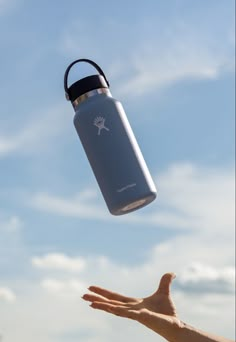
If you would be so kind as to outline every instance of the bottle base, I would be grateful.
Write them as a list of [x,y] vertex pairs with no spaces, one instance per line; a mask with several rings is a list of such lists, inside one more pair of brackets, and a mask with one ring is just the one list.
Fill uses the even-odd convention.
[[136,209],[137,208],[143,205],[146,201],[146,199],[140,199],[142,200],[138,200],[128,205],[127,205],[120,210],[125,213],[125,212]]
[[147,205],[153,201],[154,201],[156,197],[156,193],[152,193],[154,194],[148,196],[148,197],[143,198],[127,204],[127,203],[123,206],[119,206],[121,207],[117,208],[110,210],[109,208],[110,213],[113,215],[117,216],[126,214],[139,209]]

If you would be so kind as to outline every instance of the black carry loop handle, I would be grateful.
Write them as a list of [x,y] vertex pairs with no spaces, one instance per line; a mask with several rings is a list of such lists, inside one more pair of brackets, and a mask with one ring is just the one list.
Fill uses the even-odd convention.
[[68,83],[68,76],[71,69],[74,65],[80,62],[85,62],[91,64],[99,73],[99,74],[103,76],[106,82],[108,87],[109,87],[109,83],[102,69],[94,62],[92,60],[86,59],[82,58],[84,59],[80,59],[76,60],[70,64],[67,68],[65,72],[64,79],[64,86],[66,98],[67,100],[71,100],[70,97]]

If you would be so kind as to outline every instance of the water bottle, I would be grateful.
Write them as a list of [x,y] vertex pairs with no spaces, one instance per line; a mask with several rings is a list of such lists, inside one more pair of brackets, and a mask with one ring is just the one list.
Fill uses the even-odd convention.
[[[133,211],[145,206],[151,202],[156,198],[156,189],[127,117],[121,103],[112,97],[109,88],[109,83],[102,69],[94,62],[88,59],[80,59],[71,63],[66,70],[64,78],[64,86],[67,100],[70,100],[75,111],[74,124],[90,164],[107,206],[111,214],[116,215],[122,215]],[[68,78],[69,72],[74,65],[80,62],[85,62],[90,64],[97,70],[98,74],[93,75],[80,79],[68,87]]]

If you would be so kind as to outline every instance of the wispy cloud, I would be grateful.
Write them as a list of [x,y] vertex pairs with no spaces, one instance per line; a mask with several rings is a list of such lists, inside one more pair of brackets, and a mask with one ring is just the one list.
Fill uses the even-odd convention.
[[46,193],[40,193],[33,194],[29,202],[30,205],[39,210],[51,213],[62,216],[71,217],[78,217],[86,219],[92,219],[109,220],[109,216],[106,211],[95,202],[88,199],[87,197],[83,198],[84,192],[77,194],[71,198],[65,198],[58,196]]
[[[11,128],[5,128],[4,132],[0,132],[0,158],[5,157],[14,153],[21,154],[34,154],[38,151],[41,151],[46,145],[49,149],[49,142],[53,141],[62,131],[67,129],[71,123],[66,114],[68,109],[64,104],[47,109],[42,109],[41,111],[34,113],[34,117],[20,124],[15,130]],[[12,131],[18,132],[13,135]]]
[[[152,91],[162,89],[182,81],[191,80],[200,80],[215,79],[225,72],[234,71],[235,67],[234,58],[234,40],[232,40],[232,23],[227,23],[223,29],[225,38],[220,47],[214,30],[210,27],[196,27],[190,22],[186,18],[181,21],[175,19],[167,25],[160,25],[146,22],[144,18],[141,24],[132,28],[129,33],[125,32],[125,27],[123,32],[129,39],[129,47],[127,50],[118,40],[115,44],[111,60],[108,62],[107,77],[112,79],[113,88],[117,96],[129,96],[129,99]],[[65,50],[72,55],[78,55],[81,50],[85,51],[99,60],[102,58],[101,54],[96,42],[91,46],[87,42],[91,40],[87,37],[94,34],[88,28],[86,38],[87,39],[83,39],[84,24],[80,23],[74,24],[67,34],[65,34],[63,44],[63,54]],[[112,30],[112,24],[107,22],[103,25],[108,29],[110,24]],[[141,38],[138,40],[133,37],[134,33]],[[153,24],[153,30],[149,29]],[[78,36],[80,40],[78,45]]]
[[194,292],[195,294],[199,292],[202,293],[234,293],[235,285],[235,271],[234,267],[229,267],[217,268],[206,265],[199,263],[193,263],[184,269],[180,274],[177,280],[177,283],[181,290]]
[[21,227],[23,226],[23,222],[18,216],[14,215],[7,218],[4,217],[4,218],[0,216],[0,231],[4,231],[10,233],[18,232]]
[[16,149],[17,149],[18,142],[16,138],[15,141],[11,141],[11,139],[10,138],[0,137],[0,156],[2,156],[6,155],[10,153]]
[[[87,287],[92,284],[101,285],[122,293],[140,297],[148,295],[157,287],[160,276],[167,271],[174,271],[177,275],[172,290],[174,299],[177,305],[178,313],[184,311],[189,323],[193,321],[199,327],[204,328],[204,316],[207,321],[206,329],[227,336],[233,335],[232,324],[227,326],[227,320],[222,322],[221,327],[215,327],[215,320],[224,312],[227,317],[233,311],[234,283],[233,268],[231,263],[227,263],[227,253],[224,253],[226,246],[222,245],[220,259],[224,266],[219,263],[214,253],[215,247],[214,242],[210,245],[199,237],[199,235],[185,237],[183,241],[181,238],[175,238],[166,245],[158,245],[153,249],[144,262],[133,266],[123,265],[112,260],[98,255],[83,257],[87,266],[79,276],[69,274],[65,271],[61,270],[56,277],[48,275],[48,269],[46,278],[40,273],[42,278],[39,282],[39,287],[35,288],[42,303],[47,302],[48,306],[47,315],[54,317],[55,322],[60,322],[60,332],[64,333],[69,330],[80,329],[89,329],[91,334],[102,341],[114,340],[112,331],[120,324],[116,320],[112,320],[106,315],[93,315],[83,304],[77,305],[81,295],[88,291]],[[146,331],[141,329],[135,341],[143,341],[146,335]],[[52,324],[46,327],[51,333],[59,330],[56,326]],[[126,326],[130,323],[124,321],[122,325],[127,337],[128,331]],[[70,323],[67,319],[66,313],[69,308]],[[207,254],[211,255],[212,259],[204,263],[207,259]],[[97,324],[92,323],[88,328],[88,322],[96,320]],[[39,308],[40,303],[34,302],[35,307]],[[199,261],[191,263],[191,257]],[[80,317],[79,322],[73,317]],[[108,324],[112,329],[106,330]],[[81,337],[81,341],[87,340]],[[174,251],[176,256],[172,257]],[[152,341],[156,340],[156,335]],[[56,306],[57,310],[52,309]],[[130,333],[133,337],[134,332]]]
[[[33,267],[40,268],[45,272],[50,271],[52,275],[54,270],[57,270],[57,278],[45,278],[41,283],[42,287],[56,294],[70,292],[71,289],[75,295],[81,294],[81,291],[86,289],[93,277],[98,279],[103,282],[113,283],[117,282],[119,277],[126,280],[126,286],[132,288],[136,280],[139,283],[141,288],[145,289],[146,280],[154,281],[155,276],[151,271],[158,267],[158,273],[167,271],[167,267],[170,267],[167,252],[171,255],[167,245],[159,245],[155,246],[147,258],[144,263],[134,266],[121,265],[117,264],[111,259],[98,255],[87,257],[78,256],[73,258],[66,255],[61,256],[58,263],[58,256],[56,262],[49,260],[55,256],[45,256],[40,259],[32,258]],[[200,261],[194,261],[182,267],[179,262],[184,260],[185,255],[189,253],[186,248],[181,254],[180,248],[183,247],[181,239],[177,238],[172,241],[176,244],[179,253],[178,258],[178,262],[172,264],[174,271],[178,274],[175,281],[176,289],[185,293],[191,293],[196,296],[199,293],[212,294],[216,293],[223,294],[234,294],[235,278],[235,270],[232,264],[224,266],[216,266],[217,262],[212,260],[213,266],[209,264],[204,264]],[[166,264],[160,267],[160,259],[165,256]],[[108,279],[111,271],[116,274],[112,281]],[[193,239],[191,236],[186,239],[192,245]],[[196,258],[197,254],[194,250],[192,256]],[[80,272],[79,281],[75,275]],[[68,274],[74,273],[73,278]],[[83,267],[86,263],[87,267]]]
[[[147,215],[138,212],[118,218],[131,223],[139,224],[143,223],[170,228],[198,230],[199,231],[221,231],[223,226],[225,232],[233,229],[235,220],[234,207],[234,186],[235,182],[233,169],[205,169],[189,163],[179,163],[170,167],[158,175],[157,183],[159,190],[159,195],[157,199],[150,209]],[[37,193],[30,197],[28,205],[32,206],[36,209],[57,215],[71,217],[79,217],[83,219],[106,220],[113,220],[114,218],[108,212],[105,205],[99,204],[98,198],[95,193],[90,197],[86,196],[82,193],[70,198],[66,198],[46,193]]]
[[[140,342],[146,339],[147,330],[137,327],[131,329],[129,321],[120,321],[112,318],[108,315],[99,315],[91,311],[87,304],[81,302],[80,296],[87,291],[87,287],[92,284],[104,286],[118,292],[133,296],[142,297],[148,295],[157,288],[159,279],[164,272],[173,271],[178,275],[173,284],[173,295],[180,317],[200,328],[222,335],[232,337],[234,333],[233,329],[234,293],[233,261],[234,257],[232,249],[223,239],[212,238],[212,233],[208,240],[204,234],[197,233],[183,236],[173,237],[165,243],[158,244],[146,255],[146,259],[141,263],[133,265],[124,265],[110,258],[99,255],[88,256],[78,255],[72,257],[64,253],[55,253],[56,258],[46,254],[36,259],[42,267],[38,267],[33,263],[35,280],[29,279],[24,281],[24,290],[21,284],[15,284],[19,289],[19,298],[14,304],[14,310],[9,310],[9,305],[0,307],[1,322],[7,327],[3,332],[12,342],[17,336],[21,336],[28,342],[35,336],[35,341],[40,342],[42,337],[44,341],[51,342],[51,336],[57,336],[57,340],[69,332],[76,331],[75,335],[82,342],[87,342],[88,331],[92,340],[97,341],[113,341],[117,342],[130,336],[135,336],[135,341]],[[78,260],[83,260],[86,266],[78,273],[74,270]],[[159,341],[157,336],[150,334],[150,341]],[[113,333],[120,329],[122,333],[117,338]],[[215,327],[215,322],[221,319],[222,324]],[[26,282],[28,284],[27,291],[27,296],[24,295]],[[6,324],[12,321],[16,322],[13,330],[11,324]],[[4,301],[7,293],[4,289]],[[228,318],[222,321],[222,315]],[[86,331],[85,336],[80,334]],[[215,253],[220,249],[221,253]],[[20,309],[21,315],[17,315]],[[68,268],[73,271],[68,272]],[[227,319],[232,315],[232,319]]]
[[[205,231],[214,231],[229,230],[233,229],[235,221],[234,202],[235,204],[234,193],[235,183],[234,168],[232,167],[223,169],[199,167],[190,163],[180,163],[171,166],[165,171],[158,176],[158,180],[160,196],[160,205],[165,207],[171,215],[173,210],[189,224],[189,228]],[[151,218],[158,221],[158,212]]]
[[82,282],[77,279],[61,280],[49,278],[48,279],[44,279],[41,283],[42,288],[48,291],[53,294],[57,295],[74,296],[80,296],[83,294],[84,290],[86,287],[85,283]]
[[[152,42],[149,38],[143,46],[137,46],[136,51],[130,61],[124,63],[123,70],[129,77],[122,82],[117,90],[120,95],[138,96],[145,93],[167,87],[179,82],[189,80],[199,80],[216,79],[223,73],[230,71],[234,71],[234,64],[233,43],[230,49],[226,48],[221,49],[215,47],[210,38],[206,39],[203,32],[188,32],[189,27],[185,27],[186,31],[178,30],[165,40]],[[131,76],[129,70],[134,70]]]
[[[133,66],[135,67],[135,73],[130,78],[125,80],[124,84],[120,85],[117,90],[119,95],[139,96],[151,91],[170,86],[180,81],[193,80],[216,79],[221,73],[225,71],[230,64],[230,61],[218,60],[216,56],[210,55],[210,51],[205,51],[204,56],[199,57],[196,46],[194,50],[191,46],[174,47],[168,51],[163,51],[163,56],[159,56],[157,61],[156,53],[139,55],[133,62]],[[142,60],[146,61],[145,66]]]
[[84,259],[80,258],[76,258],[70,257],[62,253],[52,253],[39,257],[33,257],[32,260],[32,264],[36,267],[41,269],[50,270],[58,270],[72,272],[79,272],[84,269],[85,265],[85,263]]
[[10,288],[6,287],[0,287],[0,301],[2,300],[7,302],[11,302],[10,303],[15,301],[16,297],[16,296],[12,290]]

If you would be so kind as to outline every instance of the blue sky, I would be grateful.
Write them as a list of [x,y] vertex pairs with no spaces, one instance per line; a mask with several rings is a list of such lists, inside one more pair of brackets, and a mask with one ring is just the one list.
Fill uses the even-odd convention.
[[[154,290],[162,273],[173,270],[177,275],[173,288],[173,295],[181,319],[200,328],[234,338],[234,238],[235,90],[235,14],[234,1],[194,1],[178,0],[137,2],[118,1],[58,1],[0,0],[0,46],[1,52],[0,75],[1,88],[0,99],[0,333],[4,342],[22,341],[115,342],[131,339],[138,341],[163,341],[142,327],[91,310],[79,299],[89,285],[97,284],[135,296],[145,296]],[[108,212],[73,126],[73,108],[64,98],[63,78],[66,67],[76,58],[90,58],[101,66],[110,82],[112,95],[122,102],[159,192],[156,201],[139,211],[122,217],[113,217]],[[90,67],[82,64],[73,68],[70,83],[95,71]]]

